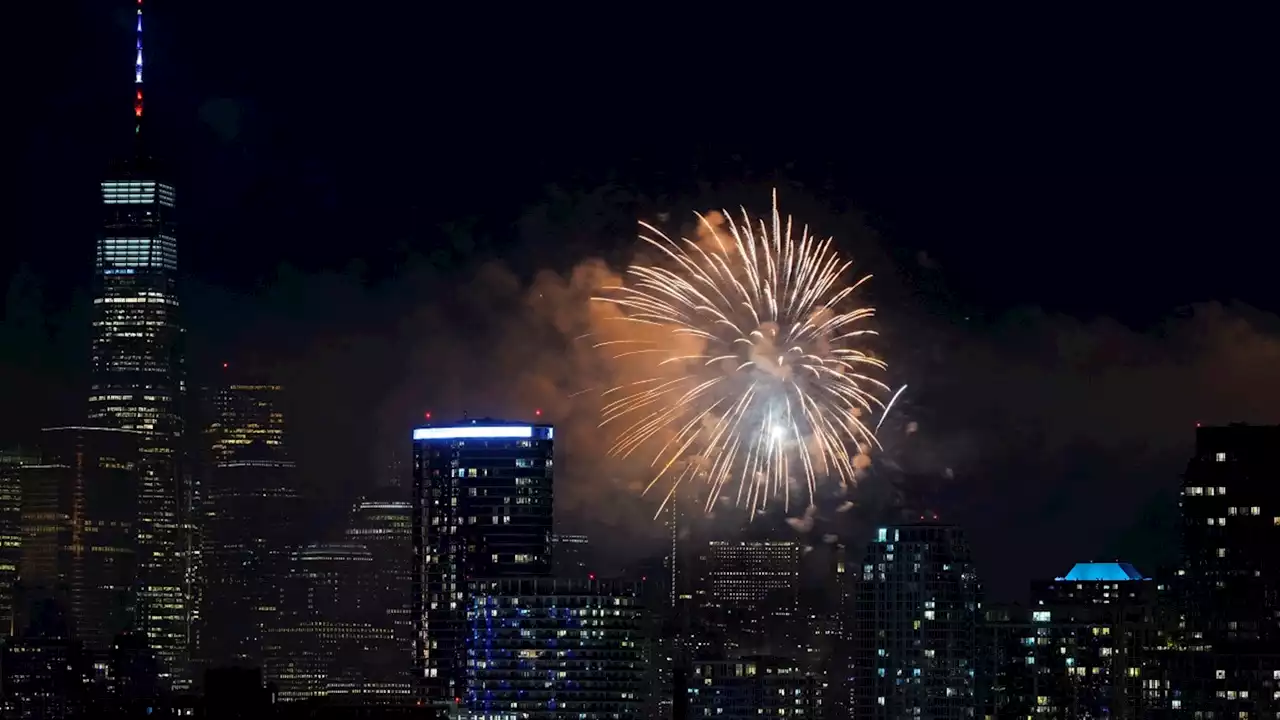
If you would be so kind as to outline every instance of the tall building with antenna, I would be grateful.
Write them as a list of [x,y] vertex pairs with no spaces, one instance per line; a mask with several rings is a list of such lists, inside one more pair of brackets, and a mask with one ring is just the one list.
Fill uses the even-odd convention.
[[183,460],[183,408],[185,395],[183,333],[179,312],[174,186],[167,182],[149,151],[144,112],[143,0],[136,0],[133,152],[113,168],[101,185],[103,224],[96,248],[92,316],[92,357],[88,420],[91,425],[140,431],[144,438],[141,449],[137,533],[139,548],[137,622],[176,687],[184,687],[188,665],[191,583],[189,538],[191,494]]

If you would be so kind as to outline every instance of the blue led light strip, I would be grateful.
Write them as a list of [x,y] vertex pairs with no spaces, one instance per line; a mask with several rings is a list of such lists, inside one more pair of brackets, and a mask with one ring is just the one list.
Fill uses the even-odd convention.
[[418,428],[413,431],[413,440],[432,440],[477,439],[482,438],[505,439],[533,438],[533,426],[462,426],[460,427],[424,428]]

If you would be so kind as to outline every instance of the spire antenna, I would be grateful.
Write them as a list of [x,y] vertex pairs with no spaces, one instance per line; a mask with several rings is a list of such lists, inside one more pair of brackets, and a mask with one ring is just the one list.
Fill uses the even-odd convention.
[[143,110],[143,39],[142,34],[143,0],[137,0],[136,21],[135,95],[134,101],[135,123],[135,134],[140,133]]

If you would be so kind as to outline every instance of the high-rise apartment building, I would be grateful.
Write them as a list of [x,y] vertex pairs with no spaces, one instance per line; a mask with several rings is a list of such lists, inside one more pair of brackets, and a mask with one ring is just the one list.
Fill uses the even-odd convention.
[[1182,581],[1189,645],[1203,648],[1277,651],[1280,647],[1280,567],[1275,564],[1273,548],[1280,542],[1280,486],[1270,479],[1280,474],[1280,426],[1233,425],[1224,427],[1201,427],[1196,429],[1196,450],[1184,476],[1181,497],[1183,544]]
[[853,620],[850,713],[851,718],[973,718],[975,707],[975,655],[980,596],[978,580],[965,536],[958,527],[924,523],[879,528],[867,549],[856,584]]
[[427,702],[438,705],[456,701],[464,694],[466,679],[467,610],[471,605],[469,584],[475,580],[550,575],[552,568],[553,461],[554,433],[552,426],[485,419],[469,419],[457,424],[420,427],[414,430],[413,546],[415,556],[413,585],[414,667]]
[[135,85],[134,89],[135,149],[133,155],[115,167],[101,184],[102,232],[97,242],[92,311],[92,361],[88,416],[90,425],[135,430],[144,433],[137,533],[141,548],[139,571],[139,621],[168,674],[182,687],[187,668],[191,613],[188,532],[190,521],[190,495],[183,459],[183,409],[185,390],[182,327],[179,314],[175,191],[147,150],[143,98],[143,4],[138,0],[136,11]]
[[81,427],[48,428],[42,432],[42,462],[20,468],[22,490],[20,578],[24,625],[31,621],[29,610],[39,602],[52,602],[63,613],[72,632],[90,652],[105,656],[116,635],[133,627],[136,621],[136,583],[138,560],[136,534],[140,449],[145,436],[136,431]]
[[649,683],[649,648],[641,583],[588,579],[509,579],[472,581],[466,617],[471,642],[466,652],[466,686],[464,701],[473,718],[558,720],[562,718],[609,718],[619,720],[642,720]]
[[978,717],[1096,718],[1111,717],[1145,717],[1162,703],[1166,689],[1159,664],[1167,654],[1156,618],[1157,584],[1126,563],[1078,563],[1063,577],[1033,583],[1031,607],[995,606],[983,608],[977,667]]
[[208,394],[206,454],[202,504],[201,558],[203,581],[200,637],[202,660],[211,667],[261,667],[263,633],[278,611],[280,585],[288,569],[290,553],[300,544],[301,503],[294,465],[287,450],[282,386],[267,382],[231,378]]

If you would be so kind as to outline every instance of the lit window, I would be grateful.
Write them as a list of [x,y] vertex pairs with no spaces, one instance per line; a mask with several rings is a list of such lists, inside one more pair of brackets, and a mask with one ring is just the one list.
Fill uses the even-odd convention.
[[1224,452],[1218,452],[1215,456],[1215,461],[1220,462],[1225,462],[1227,459],[1227,454]]

